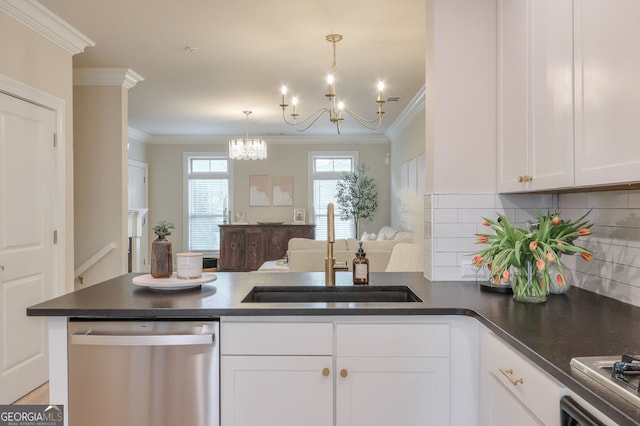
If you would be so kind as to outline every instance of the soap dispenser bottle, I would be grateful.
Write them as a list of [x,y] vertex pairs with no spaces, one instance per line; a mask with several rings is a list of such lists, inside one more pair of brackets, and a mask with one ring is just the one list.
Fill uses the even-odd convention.
[[362,242],[360,242],[358,251],[356,252],[356,256],[353,260],[353,285],[369,285],[369,261],[367,258],[362,246]]

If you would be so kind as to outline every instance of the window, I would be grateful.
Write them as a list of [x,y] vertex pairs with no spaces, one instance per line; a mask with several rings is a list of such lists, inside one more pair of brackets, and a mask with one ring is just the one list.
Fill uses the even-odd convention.
[[336,202],[336,186],[341,177],[344,172],[354,172],[357,161],[357,153],[353,152],[345,152],[341,153],[310,153],[310,168],[312,175],[312,186],[311,191],[314,220],[316,227],[316,239],[321,240],[327,240],[327,207],[328,203],[334,203],[335,211],[335,238],[350,238],[354,237],[355,225],[353,219],[346,221],[340,219]]
[[185,233],[187,251],[210,253],[218,253],[220,248],[220,233],[218,225],[222,224],[226,209],[229,204],[229,162],[226,154],[185,154],[185,165],[187,179],[186,188],[186,208],[187,213],[186,227],[189,231]]

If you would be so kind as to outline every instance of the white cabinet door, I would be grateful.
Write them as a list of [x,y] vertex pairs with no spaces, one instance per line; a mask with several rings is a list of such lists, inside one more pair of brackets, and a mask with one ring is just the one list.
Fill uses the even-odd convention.
[[221,361],[221,426],[333,426],[333,357],[329,356],[222,356]]
[[529,68],[527,51],[528,41],[528,4],[527,0],[500,0],[498,4],[498,165],[498,192],[523,191],[526,187],[521,178],[528,173],[528,158],[527,154],[528,138],[528,92],[527,73]]
[[485,329],[481,332],[480,347],[480,389],[481,425],[542,424],[559,424],[560,418],[559,402],[561,393],[559,384],[553,378],[516,352],[504,342],[494,334]]
[[486,426],[510,426],[514,425],[523,426],[538,426],[543,424],[492,374],[488,374],[486,378],[486,382],[481,391],[483,395],[485,415],[481,421],[481,425]]
[[499,2],[498,41],[499,62],[498,121],[498,192],[506,192],[536,190],[573,186],[574,181],[573,158],[574,154],[573,133],[573,37],[572,27],[573,13],[571,0],[504,0]]
[[338,358],[336,372],[336,426],[377,426],[400,425],[406,426],[443,425],[449,425],[449,358]]
[[530,190],[570,187],[574,185],[574,163],[573,74],[573,0],[529,0],[530,14],[530,49],[531,54],[530,67],[530,111],[529,164]]
[[637,138],[640,133],[640,67],[640,56],[635,53],[637,41],[640,37],[640,27],[637,23],[640,12],[640,3],[636,0],[612,0],[605,2],[590,0],[575,0],[576,117],[576,185],[591,185],[640,181],[640,145]]

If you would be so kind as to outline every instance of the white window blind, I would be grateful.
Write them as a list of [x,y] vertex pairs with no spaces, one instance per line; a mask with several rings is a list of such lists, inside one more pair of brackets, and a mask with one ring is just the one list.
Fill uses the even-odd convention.
[[354,238],[355,226],[353,219],[345,221],[339,217],[336,202],[336,186],[343,172],[350,172],[354,170],[355,158],[350,155],[315,155],[312,160],[313,174],[313,186],[312,190],[313,198],[313,206],[316,240],[327,240],[327,207],[328,203],[334,203],[335,219],[334,218],[335,232],[335,238]]
[[220,234],[218,225],[223,224],[224,208],[228,203],[229,189],[229,183],[226,158],[206,157],[189,157],[188,188],[188,251],[211,253],[220,251]]

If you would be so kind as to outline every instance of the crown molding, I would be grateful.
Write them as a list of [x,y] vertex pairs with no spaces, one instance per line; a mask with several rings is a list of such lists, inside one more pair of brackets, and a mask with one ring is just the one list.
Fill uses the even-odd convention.
[[95,43],[48,9],[35,0],[0,0],[0,10],[12,17],[27,27],[64,49],[73,55],[83,52],[85,48],[89,46],[94,47]]
[[[357,135],[349,136],[345,135],[335,136],[299,136],[295,135],[291,136],[280,135],[276,136],[269,136],[251,135],[252,138],[257,138],[265,140],[268,144],[293,144],[297,145],[304,144],[366,144],[389,143],[389,139],[384,135]],[[152,144],[227,144],[229,140],[236,139],[239,135],[204,135],[200,136],[186,135],[152,135],[145,143]]]
[[134,71],[126,68],[74,68],[73,73],[73,86],[122,86],[127,89],[134,87],[139,82],[145,79]]
[[128,139],[132,140],[136,142],[145,143],[149,141],[151,137],[152,136],[144,132],[131,127],[128,127]]
[[423,86],[416,94],[398,117],[390,126],[385,133],[389,140],[395,140],[399,134],[417,115],[425,110],[426,104],[426,95],[425,86]]

